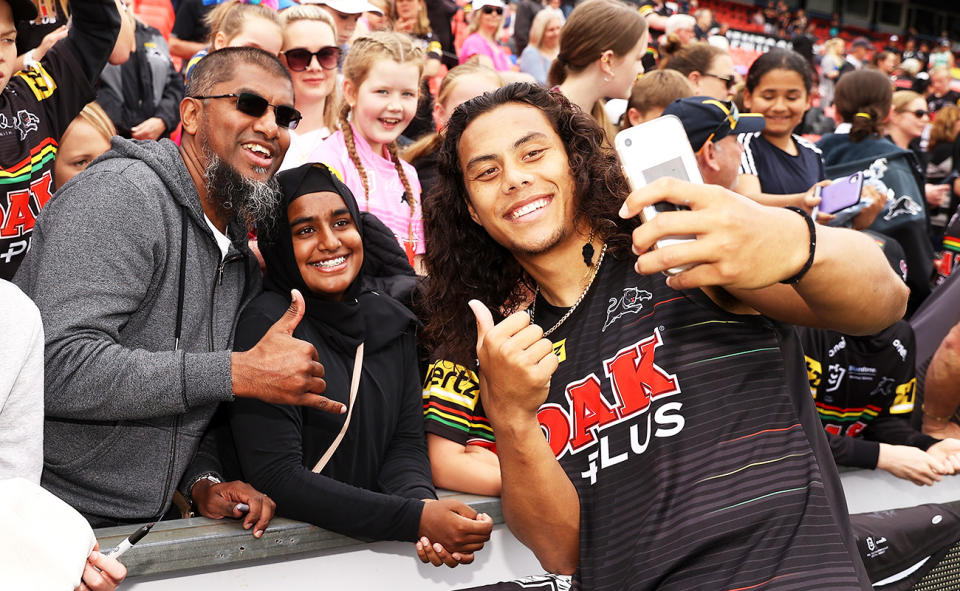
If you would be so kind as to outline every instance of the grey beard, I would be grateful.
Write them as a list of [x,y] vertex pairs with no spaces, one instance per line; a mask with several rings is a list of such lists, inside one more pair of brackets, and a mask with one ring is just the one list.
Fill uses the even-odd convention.
[[[249,227],[255,224],[262,226],[268,224],[275,214],[280,200],[279,185],[273,176],[266,182],[257,181],[244,176],[213,153],[207,153],[208,164],[204,172],[207,193],[217,207],[235,219]],[[266,169],[255,167],[255,172],[266,173]]]

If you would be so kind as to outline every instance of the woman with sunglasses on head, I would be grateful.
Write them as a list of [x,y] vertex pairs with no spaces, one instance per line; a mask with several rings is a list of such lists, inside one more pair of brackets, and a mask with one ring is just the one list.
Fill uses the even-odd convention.
[[662,69],[677,71],[686,77],[693,89],[693,96],[707,96],[723,101],[729,98],[735,82],[734,63],[727,50],[701,42],[685,44],[667,42],[661,49]]
[[[455,500],[436,500],[424,438],[416,342],[416,316],[387,293],[410,293],[417,281],[390,231],[374,217],[361,214],[352,193],[325,164],[309,164],[277,174],[282,199],[274,227],[260,239],[266,265],[265,290],[244,309],[237,325],[235,347],[241,351],[254,346],[281,317],[291,319],[293,337],[312,344],[325,368],[326,394],[345,404],[347,413],[336,415],[304,407],[259,402],[230,405],[229,420],[243,476],[278,503],[278,515],[304,521],[351,537],[415,542],[421,559],[439,566],[471,562],[488,537],[493,521]],[[423,539],[442,544],[445,551],[437,554]]]
[[[481,56],[481,62],[501,72],[511,71],[513,67],[507,52],[498,43],[497,36],[503,23],[504,3],[500,0],[474,0],[471,5],[472,11],[472,17],[469,27],[470,34],[464,41],[459,52],[459,60],[461,65],[474,56]],[[490,63],[485,63],[488,58]]]
[[611,144],[617,131],[615,123],[610,121],[604,109],[604,101],[609,98],[628,99],[637,76],[643,72],[642,59],[646,52],[648,35],[646,21],[636,8],[617,0],[587,0],[577,6],[570,14],[561,32],[559,51],[548,72],[548,83],[554,86],[572,102],[591,115],[604,129]]
[[307,163],[309,155],[337,128],[337,66],[341,50],[336,44],[336,29],[333,19],[326,10],[316,5],[305,4],[292,6],[282,12],[283,32],[283,46],[281,57],[291,75],[294,87],[295,105],[303,117],[296,130],[290,132],[290,145],[281,166],[281,171]]

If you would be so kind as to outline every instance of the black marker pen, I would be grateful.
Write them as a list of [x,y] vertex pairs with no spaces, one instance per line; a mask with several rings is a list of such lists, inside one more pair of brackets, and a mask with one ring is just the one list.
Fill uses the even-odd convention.
[[129,549],[143,538],[149,532],[156,522],[150,522],[137,530],[127,538],[114,548],[104,553],[106,556],[110,556],[114,558],[118,558],[128,551]]

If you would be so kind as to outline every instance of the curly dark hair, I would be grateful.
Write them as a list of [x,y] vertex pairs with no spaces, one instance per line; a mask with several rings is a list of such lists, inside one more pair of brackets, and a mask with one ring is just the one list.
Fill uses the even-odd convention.
[[423,201],[426,248],[424,259],[429,277],[421,307],[422,317],[426,322],[422,337],[435,359],[445,359],[470,367],[475,365],[476,324],[467,304],[472,298],[481,301],[493,312],[496,320],[518,309],[528,298],[534,283],[508,250],[493,240],[481,226],[472,220],[467,206],[468,200],[458,150],[461,135],[475,118],[508,103],[522,103],[541,109],[565,146],[576,189],[576,222],[585,220],[590,228],[605,240],[612,253],[630,252],[630,233],[636,225],[636,221],[620,219],[617,212],[630,191],[615,151],[605,143],[605,133],[592,118],[558,92],[527,83],[515,83],[465,102],[456,109],[447,125],[444,142],[439,154],[439,187]]

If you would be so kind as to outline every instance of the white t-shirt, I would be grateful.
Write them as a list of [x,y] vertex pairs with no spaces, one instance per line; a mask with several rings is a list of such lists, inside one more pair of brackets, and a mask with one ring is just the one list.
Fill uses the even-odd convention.
[[204,219],[213,233],[216,240],[217,244],[221,251],[221,261],[226,258],[231,242],[230,238],[224,233],[220,231],[206,215],[204,215]]
[[281,171],[297,167],[308,162],[310,154],[320,145],[320,143],[330,135],[330,130],[326,127],[322,127],[311,131],[303,133],[298,133],[292,130],[289,132],[290,142],[288,149],[279,169]]
[[39,311],[34,303],[13,283],[0,279],[0,323],[3,327],[3,336],[0,340],[0,479],[22,477],[37,485],[40,481],[43,456],[42,443],[44,408],[44,334]]

